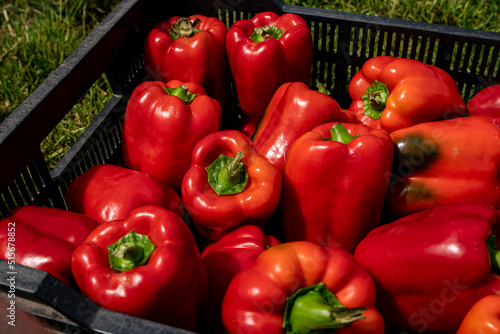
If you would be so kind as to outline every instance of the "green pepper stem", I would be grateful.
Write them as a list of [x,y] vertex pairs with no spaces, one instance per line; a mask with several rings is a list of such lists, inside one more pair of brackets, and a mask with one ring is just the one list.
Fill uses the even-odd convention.
[[197,94],[191,93],[189,92],[188,87],[184,85],[179,85],[181,86],[173,88],[163,87],[165,91],[168,95],[178,96],[177,97],[179,98],[187,104],[191,103],[195,98]]
[[155,246],[146,235],[137,234],[136,232],[132,231],[113,244],[108,246],[108,255],[111,268],[120,271],[128,271],[146,263],[154,250]]
[[201,30],[194,28],[201,22],[197,17],[193,23],[190,18],[181,17],[175,23],[171,25],[169,32],[173,40],[175,40],[180,37],[185,37],[183,38],[191,37]]
[[255,28],[253,33],[250,37],[251,40],[257,43],[265,41],[265,40],[270,38],[279,39],[284,33],[284,31],[274,25],[272,26],[267,26],[259,27]]
[[361,98],[363,101],[363,106],[364,110],[363,114],[368,116],[376,120],[380,118],[386,106],[386,102],[388,98],[390,93],[388,89],[387,85],[375,80],[367,89],[365,93]]
[[490,255],[491,267],[492,272],[496,273],[500,273],[500,251],[497,246],[496,241],[496,237],[495,235],[491,235],[487,241],[486,243]]
[[240,181],[239,169],[239,165],[244,156],[243,152],[239,151],[231,162],[224,168],[220,169],[218,180],[224,185],[230,187],[234,185]]
[[206,169],[208,177],[208,182],[214,191],[219,195],[230,195],[242,192],[248,183],[248,175],[245,170],[244,165],[241,161],[244,157],[243,152],[239,151],[234,158],[229,157],[222,154],[209,166]]
[[338,124],[334,124],[330,130],[331,136],[332,137],[326,140],[330,140],[335,141],[345,144],[347,144],[355,138],[359,137],[361,135],[357,134],[354,136],[350,135],[346,128],[341,124],[337,123]]
[[323,330],[331,330],[345,327],[354,322],[365,318],[363,314],[365,307],[348,308],[344,307],[338,300],[332,292],[327,289],[323,282],[322,283],[298,290],[295,294],[288,298],[286,303],[283,326],[287,333],[305,334],[310,333],[318,333]]
[[111,252],[111,256],[122,259],[125,259],[129,261],[137,261],[141,259],[142,258],[143,250],[141,247],[130,242],[126,242],[124,243],[119,245],[116,249]]

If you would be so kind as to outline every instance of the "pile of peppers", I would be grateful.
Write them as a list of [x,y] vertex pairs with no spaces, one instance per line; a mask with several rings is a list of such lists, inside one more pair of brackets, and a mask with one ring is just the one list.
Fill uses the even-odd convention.
[[80,172],[65,192],[67,208],[18,207],[0,221],[0,258],[12,260],[13,226],[23,242],[16,243],[16,263],[46,271],[104,308],[199,333],[284,333],[307,334],[340,333],[360,334],[377,333],[500,333],[500,83],[478,88],[476,95],[463,99],[454,79],[443,69],[411,59],[378,55],[368,60],[349,82],[350,105],[339,105],[325,86],[310,83],[314,40],[308,25],[298,14],[263,12],[228,26],[217,18],[194,14],[188,17],[175,16],[157,24],[144,39],[144,64],[148,75],[129,98],[123,119],[121,148],[124,160],[118,165],[101,164]]

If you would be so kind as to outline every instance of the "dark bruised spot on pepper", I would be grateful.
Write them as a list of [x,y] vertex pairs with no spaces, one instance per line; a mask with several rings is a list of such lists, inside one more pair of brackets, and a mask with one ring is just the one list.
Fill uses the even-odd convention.
[[419,203],[425,200],[428,200],[436,196],[429,188],[427,188],[425,184],[418,182],[407,182],[401,190],[399,197],[404,199],[405,203],[410,204]]
[[393,173],[404,177],[410,175],[419,170],[422,170],[426,168],[432,163],[438,159],[440,155],[439,147],[435,142],[430,139],[417,134],[410,134],[394,140],[395,150],[393,169]]

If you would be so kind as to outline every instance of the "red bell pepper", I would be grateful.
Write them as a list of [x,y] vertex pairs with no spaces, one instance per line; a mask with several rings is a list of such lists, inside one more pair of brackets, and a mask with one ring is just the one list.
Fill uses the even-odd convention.
[[355,124],[360,122],[359,121],[356,114],[350,110],[341,108],[340,115],[340,122],[343,123],[351,123]]
[[281,16],[272,12],[260,12],[250,20],[237,20],[229,29],[226,40],[226,46],[229,63],[241,109],[249,117],[260,119],[263,114],[275,91],[284,83],[298,81],[308,85],[310,83],[312,60],[312,36],[307,24],[299,15],[288,13]]
[[377,307],[385,319],[387,327],[396,330],[423,333],[456,332],[463,318],[476,301],[487,294],[500,294],[500,276],[492,272],[492,259],[497,269],[500,262],[499,252],[496,244],[498,240],[493,235],[499,235],[500,229],[498,211],[489,204],[479,201],[463,201],[441,206],[406,216],[388,224],[377,227],[362,240],[355,251],[355,257],[372,276],[377,287]]
[[308,86],[301,82],[287,82],[279,87],[274,94],[252,138],[257,150],[268,159],[283,172],[286,158],[290,147],[295,140],[318,125],[328,122],[339,121],[340,117],[340,108],[337,102],[333,98],[322,92],[311,90]]
[[198,313],[204,305],[207,291],[207,278],[194,237],[182,219],[167,209],[153,205],[146,205],[133,210],[125,220],[116,220],[99,225],[73,253],[72,262],[72,270],[76,281],[83,294],[101,306],[111,310],[189,330],[195,330]]
[[456,334],[500,334],[500,295],[495,294],[486,296],[477,301],[468,312],[462,321],[460,326]]
[[480,115],[492,117],[500,123],[500,84],[496,84],[484,88],[474,95],[467,104],[467,110],[469,115],[474,116]]
[[361,70],[354,75],[349,84],[349,93],[353,101],[349,109],[357,115],[359,121],[373,128],[381,128],[389,132],[420,123],[446,119],[458,116],[465,116],[466,108],[455,81],[451,76],[441,69],[432,65],[428,65],[416,60],[385,56],[377,56],[366,61]]
[[424,123],[393,132],[391,136],[396,148],[392,178],[386,200],[386,207],[388,212],[397,217],[456,201],[471,199],[478,199],[492,204],[500,209],[500,185],[498,177],[500,170],[500,129],[492,118],[484,116],[471,116],[448,120]]
[[66,201],[69,210],[82,213],[93,218],[101,223],[113,220],[121,220],[126,218],[134,208],[148,204],[155,204],[166,208],[174,212],[183,219],[185,212],[180,196],[171,188],[150,175],[143,172],[109,164],[103,164],[92,167],[72,181],[66,194]]
[[208,333],[224,333],[221,316],[221,311],[222,301],[227,287],[234,276],[240,272],[248,269],[255,263],[255,259],[266,249],[272,246],[280,243],[275,237],[265,234],[262,229],[254,225],[245,225],[239,227],[223,236],[218,241],[210,243],[203,251],[201,255],[204,265],[207,271],[209,285],[207,300],[207,306],[205,311],[201,328]]
[[71,268],[71,257],[74,249],[82,243],[93,229],[99,225],[97,221],[82,214],[55,208],[32,206],[22,206],[11,211],[4,219],[0,220],[0,258],[9,261],[9,264],[19,264],[47,272],[62,282],[70,286],[74,284]]
[[183,176],[190,166],[191,153],[197,141],[208,134],[219,130],[221,123],[221,111],[219,103],[205,94],[202,87],[194,83],[184,83],[180,85],[178,81],[166,83],[149,81],[141,84],[135,89],[129,100],[123,121],[122,138],[123,157],[127,167],[148,173],[179,192]]
[[337,248],[325,248],[311,242],[303,241],[296,241],[273,246],[263,252],[256,260],[254,266],[236,275],[227,289],[222,306],[222,315],[224,326],[229,333],[319,333],[322,329],[341,334],[348,333],[384,333],[384,322],[378,311],[374,308],[375,298],[375,286],[370,276],[348,252]]
[[157,24],[147,35],[144,46],[144,60],[146,71],[152,79],[164,82],[176,79],[186,82],[196,82],[205,89],[210,97],[214,98],[220,103],[224,110],[229,106],[229,90],[230,75],[225,46],[227,28],[225,24],[217,18],[200,15],[193,15],[187,18],[175,16]]
[[210,134],[200,140],[193,151],[191,168],[187,171],[182,183],[182,197],[187,212],[201,234],[210,240],[217,240],[223,235],[241,225],[253,224],[262,227],[268,222],[276,210],[279,202],[282,182],[279,170],[259,153],[248,136],[238,130],[225,130]]
[[245,115],[242,115],[241,119],[240,119],[236,128],[236,130],[238,130],[246,134],[248,137],[252,138],[252,137],[255,132],[260,121],[260,119],[251,118]]
[[380,130],[371,130],[368,126],[361,124],[337,123],[326,123],[303,135],[293,143],[289,151],[283,177],[283,190],[280,204],[282,224],[287,240],[306,240],[318,243],[324,246],[339,247],[353,253],[357,244],[368,232],[379,224],[386,192],[387,192],[393,156],[393,144],[387,132]]

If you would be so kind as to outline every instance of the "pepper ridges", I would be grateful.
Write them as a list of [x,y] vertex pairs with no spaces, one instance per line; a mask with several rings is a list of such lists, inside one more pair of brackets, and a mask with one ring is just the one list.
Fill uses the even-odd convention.
[[[185,175],[182,184],[182,198],[187,212],[200,233],[205,237],[211,240],[217,240],[223,235],[241,225],[251,224],[262,227],[269,221],[276,210],[280,199],[282,180],[280,170],[259,153],[250,139],[246,134],[236,130],[224,130],[207,135],[199,141],[193,151],[191,166]],[[209,180],[209,172],[206,168],[211,165],[222,155],[228,156],[231,161],[238,153],[242,151],[243,157],[241,161],[244,165],[241,170],[249,176],[245,184],[232,194],[218,195],[211,186]]]

